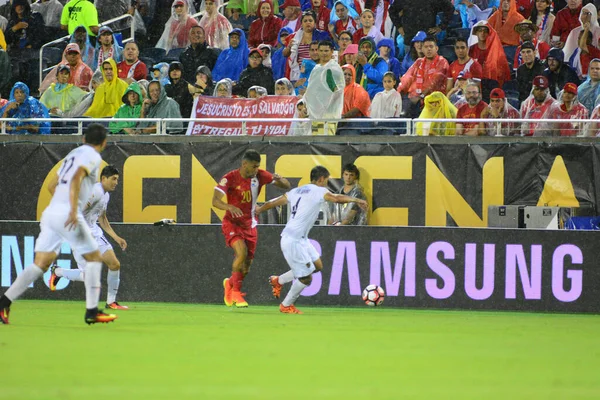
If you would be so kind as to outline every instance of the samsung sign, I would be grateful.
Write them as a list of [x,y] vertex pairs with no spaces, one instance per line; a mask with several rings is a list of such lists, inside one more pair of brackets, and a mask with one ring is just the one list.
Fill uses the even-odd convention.
[[[324,272],[315,275],[312,283],[304,292],[303,304],[342,305],[361,305],[360,296],[362,289],[369,284],[379,284],[387,291],[386,306],[421,308],[482,309],[572,312],[598,312],[600,308],[600,269],[595,263],[594,232],[508,230],[452,228],[317,227],[311,233],[313,245],[322,256]],[[156,227],[149,225],[115,225],[115,230],[129,242],[127,252],[116,251],[122,265],[120,297],[124,301],[165,301],[222,303],[222,281],[231,271],[232,251],[225,247],[220,228],[216,225],[183,225]],[[266,281],[269,275],[284,273],[288,269],[279,247],[280,226],[259,226],[259,242],[255,260],[243,288],[250,304],[277,304]],[[0,223],[2,230],[2,254],[1,285],[7,287],[22,268],[33,261],[34,236],[39,226],[34,223]],[[31,298],[83,299],[83,286],[60,280],[63,290],[51,293],[47,288],[46,284],[39,282],[24,297]],[[64,268],[77,268],[70,256],[70,249],[64,245],[57,264]]]

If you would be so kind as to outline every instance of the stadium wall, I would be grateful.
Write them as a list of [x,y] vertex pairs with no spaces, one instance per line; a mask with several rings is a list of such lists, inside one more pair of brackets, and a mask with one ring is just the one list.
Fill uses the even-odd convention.
[[[154,136],[136,139],[112,138],[103,155],[105,161],[116,166],[121,172],[121,184],[112,195],[108,215],[111,221],[134,223],[148,223],[163,218],[171,218],[184,223],[219,223],[223,212],[212,208],[211,200],[214,186],[226,172],[239,166],[243,151],[253,147],[263,155],[263,167],[289,178],[293,186],[308,183],[310,169],[317,164],[325,165],[335,178],[339,178],[344,164],[354,162],[361,171],[361,182],[370,205],[369,225],[398,226],[444,226],[483,227],[487,225],[487,211],[489,205],[550,205],[597,209],[600,196],[600,145],[590,141],[546,140],[502,141],[491,139],[469,141],[453,138],[442,140],[414,138],[401,140],[392,138],[380,143],[364,142],[303,141],[280,139],[220,139]],[[38,220],[50,197],[46,188],[51,174],[59,168],[62,158],[80,141],[78,136],[40,138],[24,142],[6,140],[0,148],[0,183],[0,219],[19,220]],[[260,201],[280,195],[280,191],[271,185],[261,195]]]
[[[597,264],[596,236],[593,232],[571,231],[547,231],[456,228],[362,227],[316,227],[311,231],[312,243],[322,256],[324,272],[314,275],[313,283],[306,290],[298,304],[312,305],[361,306],[361,290],[369,284],[379,284],[387,291],[385,305],[393,307],[598,313],[600,309],[600,269]],[[121,285],[119,299],[123,301],[146,301],[222,303],[222,280],[230,274],[232,252],[225,247],[220,225],[193,225],[155,226],[147,224],[117,224],[114,229],[130,244],[126,252],[116,251],[122,263]],[[271,275],[285,272],[287,267],[278,245],[282,226],[266,225],[259,227],[259,243],[254,264],[244,286],[250,304],[276,304],[266,279]],[[1,221],[0,225],[1,239],[0,287],[8,288],[22,268],[32,262],[35,242],[39,230],[38,223]],[[84,299],[84,284],[59,281],[59,291],[50,292],[47,286],[48,272],[43,282],[39,281],[23,297],[31,299]],[[65,268],[76,268],[66,244],[61,250],[58,265]]]

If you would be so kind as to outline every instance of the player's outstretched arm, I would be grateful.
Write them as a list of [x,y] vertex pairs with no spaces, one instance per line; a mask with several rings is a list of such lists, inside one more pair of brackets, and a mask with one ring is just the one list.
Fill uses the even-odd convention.
[[278,174],[274,173],[273,176],[273,181],[274,185],[285,190],[289,190],[291,187],[291,185],[287,179],[283,177]]
[[334,194],[327,192],[324,196],[325,200],[330,202],[337,203],[348,203],[353,202],[357,204],[361,209],[366,210],[368,209],[368,203],[364,200],[349,196],[341,194]]
[[118,243],[122,250],[126,250],[127,246],[127,242],[122,238],[116,234],[107,218],[105,211],[99,218],[98,221],[101,228],[117,243]]
[[69,230],[75,228],[77,224],[77,220],[78,202],[81,185],[83,180],[88,174],[87,168],[80,166],[75,173],[71,181],[70,188],[69,196],[70,208],[69,216],[64,226]]
[[243,216],[243,212],[237,207],[226,203],[222,200],[224,196],[224,193],[217,189],[215,189],[213,194],[212,205],[214,207],[225,211],[229,211],[234,218]]
[[278,206],[280,206],[288,203],[287,195],[285,194],[284,194],[261,205],[256,207],[255,212],[256,215],[260,214],[260,213]]

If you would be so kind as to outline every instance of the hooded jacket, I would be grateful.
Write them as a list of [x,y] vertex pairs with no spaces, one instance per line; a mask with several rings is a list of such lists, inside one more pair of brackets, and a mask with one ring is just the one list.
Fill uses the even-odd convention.
[[363,43],[368,42],[371,44],[372,52],[367,58],[367,63],[363,66],[358,66],[356,73],[356,82],[366,89],[371,99],[375,96],[375,94],[383,90],[383,83],[382,85],[383,76],[389,69],[388,64],[380,57],[376,51],[376,45],[374,39],[370,37],[363,37],[359,42],[359,48]]
[[[137,82],[133,82],[128,87],[122,97],[123,104],[117,111],[113,118],[115,119],[126,118],[140,118],[142,108],[143,96],[141,88]],[[117,121],[108,123],[111,133],[125,133],[121,132],[125,128],[134,128],[138,122],[130,121]],[[138,95],[138,102],[133,106],[130,105],[128,99],[128,95],[131,91]]]
[[14,128],[27,125],[38,125],[39,128],[37,132],[30,132],[26,130],[17,130],[9,132],[12,134],[50,134],[50,122],[46,121],[47,122],[21,121],[21,119],[40,118],[49,118],[48,110],[43,104],[33,97],[30,96],[30,92],[28,86],[22,82],[16,82],[13,87],[10,93],[9,102],[0,109],[0,115],[4,115],[7,106],[16,101],[14,94],[17,89],[23,90],[26,99],[15,109],[8,111],[7,116],[9,118],[14,118],[17,120],[7,122],[8,126],[14,129]]
[[555,99],[559,91],[561,91],[566,83],[571,82],[579,86],[580,80],[576,72],[568,65],[564,63],[564,54],[562,50],[557,48],[552,48],[548,53],[547,58],[553,58],[559,62],[559,67],[558,72],[554,72],[547,68],[544,70],[543,75],[547,77],[549,82],[550,94]]
[[[240,36],[239,44],[236,48],[230,47],[219,54],[213,69],[210,64],[197,64],[200,65],[207,65],[213,72],[213,81],[219,81],[226,78],[236,81],[240,78],[241,72],[247,67],[248,63],[249,50],[245,34],[241,29],[234,29],[231,33],[236,33]],[[195,76],[193,76],[187,80],[195,81]],[[184,68],[187,68],[186,64],[184,62]],[[193,71],[195,72],[196,66]]]
[[397,81],[401,74],[401,64],[399,60],[395,56],[395,46],[393,40],[388,38],[383,38],[377,45],[377,53],[380,54],[380,47],[388,47],[390,50],[387,61],[385,60],[388,65],[388,71],[393,72]]
[[110,58],[104,61],[110,63],[113,69],[113,80],[110,82],[107,81],[104,69],[101,69],[104,83],[101,84],[96,90],[92,104],[89,109],[85,112],[85,116],[96,118],[113,117],[123,103],[122,97],[128,86],[128,84],[117,76],[117,69],[116,62]]
[[352,79],[350,84],[345,86],[344,91],[344,95],[342,115],[354,108],[357,108],[361,113],[355,117],[370,117],[370,109],[371,103],[368,92],[363,87],[357,83],[355,83],[356,79],[356,72],[355,67],[349,64],[342,65],[342,70],[347,69],[351,71],[352,75]]
[[249,88],[253,86],[261,86],[267,89],[268,94],[270,95],[274,94],[274,81],[271,68],[266,67],[261,64],[255,68],[251,68],[249,65],[241,74],[238,84],[234,86],[234,94],[245,96]]
[[[188,83],[182,76],[177,83],[173,83],[172,79],[164,88],[167,96],[175,100],[179,104],[180,110],[181,115],[185,118],[189,118],[191,114],[193,102],[193,97],[188,89]],[[181,63],[174,62],[170,64],[169,71],[169,77],[173,67],[173,66],[178,64],[181,65]]]
[[[278,34],[282,26],[282,20],[276,17],[274,14],[273,4],[271,0],[261,0],[258,4],[257,12],[258,18],[250,25],[248,42],[250,46],[254,48],[261,44],[268,44],[274,47],[277,43]],[[271,7],[271,11],[269,16],[263,19],[260,15],[260,7],[267,2]]]
[[273,72],[274,79],[279,79],[284,77],[286,68],[287,61],[287,57],[283,56],[283,51],[286,46],[281,39],[281,34],[286,33],[289,35],[293,33],[292,28],[284,27],[280,29],[278,36],[277,41],[281,45],[280,49],[275,47],[271,55],[271,65]]
[[[182,118],[179,106],[177,102],[171,98],[167,96],[165,89],[158,81],[152,81],[149,85],[148,91],[150,91],[150,85],[158,85],[160,89],[159,100],[155,103],[151,103],[146,110],[144,117],[147,118]],[[169,122],[167,125],[167,133],[172,134],[177,133],[181,133],[183,129],[183,122]],[[156,122],[141,122],[137,124],[139,128],[147,128],[156,126]]]

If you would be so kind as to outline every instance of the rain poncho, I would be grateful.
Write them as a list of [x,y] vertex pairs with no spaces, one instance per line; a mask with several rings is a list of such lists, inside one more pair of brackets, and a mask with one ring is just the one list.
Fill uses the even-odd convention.
[[[160,81],[160,83],[164,86],[170,82],[169,77],[169,64],[165,62],[160,62],[162,63],[155,64],[152,68],[152,79]],[[158,70],[159,72],[159,77],[154,76],[154,70]]]
[[221,4],[221,0],[215,0],[215,10],[213,14],[208,14],[205,8],[205,3],[202,2],[201,18],[199,24],[204,29],[209,46],[224,50],[229,48],[229,40],[228,35],[233,29],[231,24],[227,18],[217,11]]
[[[276,46],[279,32],[282,26],[282,20],[274,15],[273,4],[272,0],[262,0],[258,3],[257,12],[258,18],[251,23],[250,27],[248,41],[249,45],[254,48],[261,44],[268,44],[272,46]],[[260,7],[267,2],[271,7],[271,11],[270,15],[263,19],[260,15]]]
[[355,67],[349,64],[342,65],[342,70],[349,69],[352,74],[352,80],[350,84],[345,86],[344,91],[343,107],[342,114],[345,114],[355,107],[361,113],[355,117],[369,117],[371,103],[368,92],[359,84],[355,82],[356,80],[356,72]]
[[[549,95],[549,89],[546,89],[546,96],[544,100],[540,105],[536,103],[533,93],[534,87],[532,87],[531,94],[526,100],[521,103],[520,112],[521,119],[542,119],[547,110],[555,100]],[[522,123],[522,136],[532,136],[540,127],[541,123]]]
[[[354,0],[336,0],[331,8],[330,15],[330,19],[329,23],[336,25],[340,20],[337,16],[335,9],[338,4],[341,4],[348,9],[348,16],[349,20],[354,29],[346,29],[354,33],[358,25],[358,22],[360,18],[360,12],[363,10],[357,10],[355,5]],[[336,30],[337,34],[340,32]],[[346,30],[345,28],[341,30]]]
[[194,7],[190,0],[183,0],[184,4],[184,9],[182,15],[177,15],[174,5],[182,0],[175,0],[171,6],[171,16],[165,25],[165,28],[160,38],[155,47],[164,49],[168,52],[174,48],[185,48],[190,44],[189,37],[189,32],[192,26],[198,26],[198,21],[190,16],[196,13]]
[[291,29],[292,28],[284,27],[280,29],[278,37],[278,42],[281,47],[274,49],[271,55],[271,65],[273,72],[274,79],[278,79],[285,76],[285,71],[286,67],[287,59],[283,54],[283,50],[285,49],[285,43],[282,42],[281,37],[282,32],[287,32],[288,35],[293,33]]
[[600,103],[598,106],[594,108],[590,118],[592,120],[591,122],[587,127],[587,129],[585,133],[586,136],[600,136],[600,124],[596,121],[600,119]]
[[234,81],[239,80],[241,72],[247,67],[248,63],[249,49],[244,32],[240,29],[234,29],[232,32],[238,33],[240,37],[240,41],[238,47],[234,48],[231,47],[225,50],[220,53],[213,70],[213,79],[219,81],[225,78],[228,78]]
[[[4,112],[9,105],[16,101],[14,94],[15,90],[19,89],[25,93],[25,100],[15,109],[8,111],[7,117],[17,119],[17,121],[11,121],[7,122],[11,134],[50,134],[50,122],[23,121],[20,119],[41,118],[49,118],[48,109],[36,99],[30,96],[30,92],[28,86],[22,82],[16,82],[13,87],[10,93],[9,102],[0,109],[0,115],[4,115]],[[12,130],[17,127],[25,126],[28,125],[37,125],[39,128],[37,132],[30,132],[26,130]]]
[[79,47],[76,42],[68,44],[63,53],[62,61],[46,75],[38,91],[42,93],[49,87],[51,83],[56,82],[56,75],[59,64],[69,65],[71,71],[68,83],[72,84],[86,91],[89,90],[89,85],[91,81],[93,73],[91,69],[80,58],[75,66],[69,64],[66,58],[67,52],[74,50],[79,51]]
[[101,65],[106,59],[111,58],[118,63],[123,60],[123,48],[119,45],[114,33],[111,33],[112,37],[112,44],[108,52],[104,51],[100,43],[99,37],[105,32],[111,32],[110,28],[104,26],[99,29],[98,36],[96,40],[95,54],[94,61],[94,70],[100,68]]
[[[558,94],[558,100],[552,103],[548,108],[542,118],[543,119],[577,120],[588,119],[589,115],[588,109],[579,102],[576,95],[571,105],[571,109],[567,110],[563,100],[564,90]],[[549,122],[541,124],[540,128],[535,131],[534,136],[572,136],[583,135],[586,124],[582,122],[574,122],[552,123]]]
[[[564,60],[575,69],[578,74],[582,76],[582,68],[580,60],[581,49],[578,47],[579,34],[584,30],[581,23],[581,25],[573,29],[568,36],[563,49],[564,56]],[[597,20],[598,15],[596,7],[592,4],[588,4],[581,9],[579,19],[581,21],[583,11],[591,12],[590,30],[589,31],[592,36],[592,45],[597,48],[600,37],[600,27]]]
[[261,86],[253,86],[249,88],[247,92],[247,97],[250,98],[250,94],[252,91],[256,92],[256,98],[260,98],[268,95],[267,90],[267,89]]
[[105,73],[103,69],[101,69],[104,82],[96,90],[93,102],[89,109],[85,112],[85,116],[96,118],[113,117],[121,105],[123,104],[122,97],[125,91],[128,87],[127,83],[117,77],[117,69],[115,61],[109,58],[106,62],[110,63],[113,69],[113,79],[111,82],[107,82]]
[[[500,39],[494,29],[489,25],[487,21],[480,21],[471,28],[471,35],[467,44],[470,46],[469,55],[477,60],[482,66],[483,70],[483,74],[482,78],[487,79],[496,80],[501,88],[504,82],[510,80],[510,70],[506,56]],[[482,25],[489,29],[489,34],[486,40],[486,52],[485,62],[477,58],[475,54],[482,51],[477,47],[478,39],[473,31]]]
[[435,91],[445,92],[446,88],[446,83],[449,67],[447,60],[443,57],[437,54],[431,61],[424,57],[417,59],[402,78],[398,90],[400,92],[407,92],[409,97],[418,97],[422,95],[427,95]]
[[[424,107],[418,119],[455,119],[457,114],[457,109],[442,92],[435,92],[425,97],[424,102]],[[436,135],[455,135],[456,123],[454,122],[416,122],[416,134],[421,136]],[[437,105],[432,105],[433,102],[437,102]]]
[[63,6],[58,0],[52,0],[44,1],[40,0],[30,5],[33,12],[38,12],[42,15],[44,22],[47,27],[60,28],[61,24],[60,22]]
[[[272,54],[272,45],[262,44],[258,46],[258,49],[262,51],[263,53],[263,60],[262,64],[266,67],[267,67],[271,68],[272,66],[271,54]],[[268,49],[268,50],[265,54],[264,49]],[[267,57],[266,53],[267,54],[269,55]]]
[[282,85],[286,87],[287,93],[284,95],[295,95],[294,87],[292,83],[286,78],[279,78],[275,83],[275,85],[276,89],[278,85]]
[[99,69],[93,73],[92,78],[90,82],[89,87],[90,92],[81,100],[81,102],[74,107],[68,112],[63,114],[63,118],[75,118],[83,116],[86,111],[88,110],[92,103],[95,96],[95,92],[93,86],[93,84],[99,85],[103,83],[103,78],[102,73]]
[[334,119],[340,119],[344,104],[344,92],[345,82],[343,72],[338,63],[334,60],[330,60],[326,65],[317,65],[313,70],[310,76],[310,81],[304,96],[307,106],[308,114],[311,119],[323,120]]
[[[486,135],[490,136],[505,136],[520,135],[519,128],[517,121],[520,117],[519,111],[510,104],[507,99],[504,99],[504,107],[501,113],[495,118],[491,113],[486,114],[488,119],[498,119],[515,120],[510,122],[485,122]],[[491,109],[492,105],[488,105],[488,109]]]
[[[71,36],[70,43],[77,43],[79,47],[80,49],[82,61],[93,71],[96,69],[94,64],[95,58],[95,48],[91,43],[87,32],[84,27],[81,26],[76,28],[74,32]],[[84,40],[81,42],[77,42],[75,34],[80,28],[84,29],[81,31],[85,31]],[[83,32],[82,35],[83,38]]]
[[[213,94],[214,97],[222,97],[231,98],[232,96],[232,82],[230,79],[226,78],[217,82],[214,89]],[[227,95],[225,96],[221,95],[218,93],[218,89],[224,86],[227,90]]]
[[520,35],[514,30],[514,26],[526,18],[517,12],[516,0],[509,0],[510,7],[506,18],[503,24],[503,13],[501,7],[491,15],[488,21],[488,26],[491,26],[497,33],[503,45],[510,46],[518,46],[520,42]]
[[[312,125],[310,121],[294,121],[291,125],[289,133],[289,136],[305,136],[312,135]],[[295,114],[294,114],[293,118],[296,119],[302,118],[298,111],[298,106],[302,105],[306,106],[306,102],[304,99],[300,99],[296,104]]]
[[[133,82],[127,88],[122,98],[123,105],[120,106],[113,118],[115,119],[126,118],[140,118],[142,108],[143,96],[141,88],[137,82]],[[137,123],[133,121],[116,121],[111,123],[110,121],[109,128],[112,133],[120,133],[125,128],[134,128]],[[129,105],[128,96],[129,92],[134,92],[138,94],[138,102],[133,106]]]
[[300,72],[299,79],[301,79],[305,78],[306,80],[304,83],[296,87],[296,94],[300,94],[301,90],[306,89],[308,85],[310,76],[314,68],[317,64],[316,62],[311,59],[304,59],[302,62],[302,66],[301,71],[304,70],[304,72]]
[[600,82],[593,83],[590,77],[588,77],[585,82],[580,85],[578,89],[578,98],[579,102],[585,106],[589,110],[593,110],[597,102],[598,96],[600,96]]
[[[152,85],[158,85],[160,88],[160,94],[157,102],[150,105],[146,111],[144,117],[147,118],[182,118],[179,106],[177,102],[166,95],[166,92],[162,86],[158,81],[152,81],[149,86],[149,90]],[[167,125],[167,133],[175,133],[183,130],[183,122],[169,122]],[[137,127],[145,128],[157,126],[155,122],[140,122]]]
[[394,42],[388,38],[383,38],[377,45],[377,53],[380,54],[381,52],[380,47],[386,47],[390,49],[388,56],[390,58],[387,60],[384,59],[388,65],[388,70],[394,73],[397,81],[401,75],[401,64],[399,60],[395,56],[395,49]]
[[396,90],[393,89],[389,90],[385,90],[376,94],[372,101],[370,109],[370,118],[397,118],[401,116],[402,110],[402,97]]
[[46,106],[50,110],[57,108],[63,113],[69,111],[83,99],[87,94],[87,92],[74,85],[68,83],[66,84],[52,83],[48,89],[43,94],[40,99],[40,102]]

